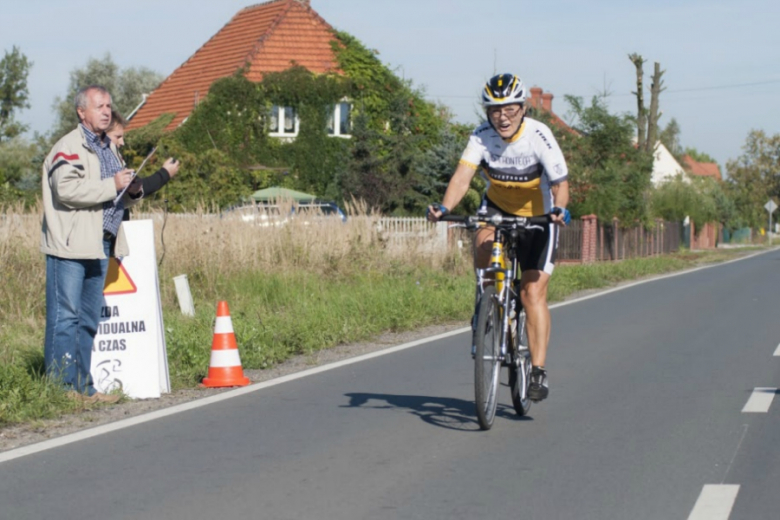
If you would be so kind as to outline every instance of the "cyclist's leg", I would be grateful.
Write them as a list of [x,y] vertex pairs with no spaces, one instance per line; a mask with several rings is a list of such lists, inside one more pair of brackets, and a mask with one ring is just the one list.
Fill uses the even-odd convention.
[[550,275],[542,271],[536,270],[527,270],[522,273],[521,282],[521,300],[526,313],[528,337],[533,366],[545,367],[547,349],[551,329],[549,309],[547,303],[547,292]]
[[[494,239],[495,231],[495,227],[489,226],[478,229],[475,235],[474,250],[474,262],[476,268],[485,268],[489,267],[492,250],[492,243]],[[484,195],[478,213],[478,214],[490,217],[496,214],[508,215],[497,206]]]
[[495,230],[493,227],[480,228],[475,234],[474,247],[474,263],[476,268],[485,268],[489,266],[492,249],[492,243],[494,238]]
[[544,399],[547,395],[547,377],[545,367],[551,328],[551,322],[547,299],[548,284],[553,270],[557,245],[557,226],[551,224],[542,229],[532,229],[520,237],[519,250],[519,260],[522,272],[521,281],[521,298],[526,312],[527,322],[527,330],[533,366],[529,396],[534,400]]
[[553,272],[558,242],[558,227],[552,223],[547,226],[529,229],[518,237],[518,260],[520,264],[522,273],[521,282],[521,299],[527,315],[529,346],[531,351],[533,365],[539,367],[545,367],[547,347],[549,340],[551,327],[549,310],[547,302],[547,295],[549,280]]

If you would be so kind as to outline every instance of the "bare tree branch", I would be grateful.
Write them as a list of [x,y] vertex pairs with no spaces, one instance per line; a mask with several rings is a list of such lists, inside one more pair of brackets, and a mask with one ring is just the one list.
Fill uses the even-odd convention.
[[637,53],[633,53],[628,56],[630,60],[636,67],[637,83],[637,89],[634,93],[637,98],[637,145],[639,149],[646,149],[647,110],[644,105],[643,76],[643,66],[645,59]]

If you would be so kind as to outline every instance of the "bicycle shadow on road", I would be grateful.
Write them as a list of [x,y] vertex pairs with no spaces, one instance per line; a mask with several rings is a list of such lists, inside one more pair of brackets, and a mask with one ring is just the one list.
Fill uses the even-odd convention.
[[[479,431],[480,429],[476,419],[474,402],[455,398],[409,395],[402,395],[367,393],[349,393],[345,394],[350,400],[349,404],[340,406],[344,408],[397,409],[405,409],[410,413],[419,417],[425,422],[443,428],[459,431]],[[520,421],[534,420],[529,417],[518,417],[511,406],[504,405],[499,403],[497,409],[496,416],[505,419]],[[369,403],[374,401],[379,403]]]

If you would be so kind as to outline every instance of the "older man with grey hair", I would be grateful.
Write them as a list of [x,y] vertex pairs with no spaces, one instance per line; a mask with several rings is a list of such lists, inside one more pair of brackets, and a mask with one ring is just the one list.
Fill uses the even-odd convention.
[[[46,321],[44,359],[47,375],[60,381],[73,398],[85,402],[115,402],[119,396],[97,393],[90,375],[91,353],[103,302],[103,289],[110,255],[126,256],[128,252],[121,225],[124,208],[142,197],[141,184],[133,179],[133,171],[122,167],[115,150],[105,132],[111,121],[111,96],[103,86],[91,85],[80,90],[75,98],[75,107],[80,121],[78,126],[56,143],[44,161],[42,180],[44,215],[42,227],[41,250],[46,256]],[[114,204],[115,199],[124,189],[126,193]]]

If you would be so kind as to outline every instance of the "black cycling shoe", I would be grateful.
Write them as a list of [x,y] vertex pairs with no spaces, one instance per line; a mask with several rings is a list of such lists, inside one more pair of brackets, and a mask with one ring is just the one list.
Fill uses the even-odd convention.
[[533,367],[531,375],[531,379],[528,390],[528,398],[536,402],[546,399],[548,396],[549,390],[546,370],[538,367]]

